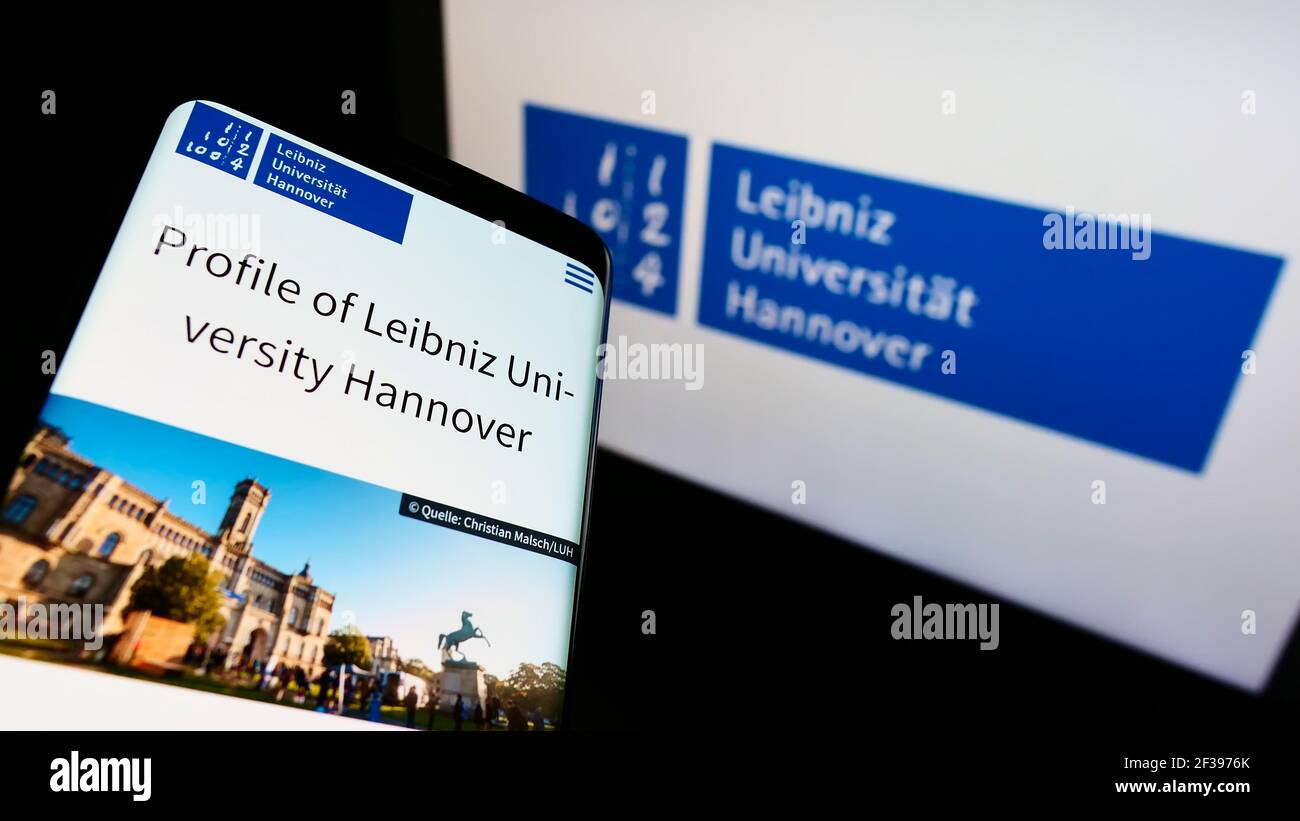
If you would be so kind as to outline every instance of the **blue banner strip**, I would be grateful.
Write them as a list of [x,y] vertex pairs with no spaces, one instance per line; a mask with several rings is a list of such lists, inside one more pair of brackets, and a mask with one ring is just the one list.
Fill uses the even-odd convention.
[[[1194,472],[1202,471],[1244,361],[1283,265],[1282,258],[1149,231],[1150,215],[1090,215],[1067,208],[1053,212],[720,144],[713,146],[698,321],[709,327]],[[806,397],[806,402],[835,402],[835,397]]]
[[269,138],[253,181],[256,185],[397,243],[402,244],[413,199],[412,194],[340,162],[272,133]]

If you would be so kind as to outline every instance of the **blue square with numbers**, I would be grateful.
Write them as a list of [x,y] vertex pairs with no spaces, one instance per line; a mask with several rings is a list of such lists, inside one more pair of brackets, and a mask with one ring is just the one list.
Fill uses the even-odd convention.
[[687,155],[687,137],[657,130],[627,125],[527,104],[524,111],[525,193],[579,219],[596,230],[610,249],[613,262],[613,297],[673,316],[676,312]]
[[180,154],[224,171],[241,179],[247,179],[253,159],[261,139],[263,130],[225,112],[196,101],[176,150]]

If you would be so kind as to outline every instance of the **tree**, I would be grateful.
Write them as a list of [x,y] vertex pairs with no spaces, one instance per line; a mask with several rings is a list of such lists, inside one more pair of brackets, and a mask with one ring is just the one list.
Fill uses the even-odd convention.
[[435,673],[420,659],[411,659],[400,664],[400,668],[403,672],[417,676],[428,681],[432,681]]
[[553,719],[559,718],[563,701],[566,673],[564,669],[553,663],[548,662],[540,665],[522,663],[506,679],[495,682],[495,687],[502,701],[513,700],[526,711],[540,709],[543,714]]
[[222,596],[219,586],[219,575],[211,571],[209,560],[198,554],[192,554],[187,557],[171,557],[159,567],[149,566],[134,585],[128,610],[145,610],[161,617],[194,625],[196,639],[205,640],[225,624],[220,611]]
[[363,635],[352,626],[332,631],[324,651],[324,663],[331,668],[346,664],[351,664],[363,669],[369,669],[371,665],[370,644]]

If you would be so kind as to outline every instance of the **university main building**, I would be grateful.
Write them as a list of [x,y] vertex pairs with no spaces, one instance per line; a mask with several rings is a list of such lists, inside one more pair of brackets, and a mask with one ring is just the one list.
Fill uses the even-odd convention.
[[41,426],[27,444],[0,509],[0,601],[103,603],[106,635],[120,632],[133,586],[149,565],[158,566],[169,558],[201,554],[221,576],[225,628],[212,639],[214,650],[225,651],[226,665],[274,660],[301,667],[313,677],[321,672],[334,596],[314,584],[307,566],[295,574],[287,574],[253,557],[253,539],[272,492],[252,478],[237,483],[217,533],[211,534],[168,510],[168,500],[154,497],[71,451],[70,440],[54,427]]

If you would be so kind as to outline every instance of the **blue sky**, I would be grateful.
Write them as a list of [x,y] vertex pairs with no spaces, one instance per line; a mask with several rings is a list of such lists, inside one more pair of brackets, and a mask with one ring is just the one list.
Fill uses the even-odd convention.
[[[400,493],[82,401],[51,394],[41,417],[72,439],[71,449],[155,496],[169,499],[172,512],[215,533],[235,484],[250,475],[272,490],[270,502],[254,540],[254,555],[285,572],[297,572],[309,557],[314,581],[337,596],[330,628],[339,628],[348,612],[366,635],[391,635],[404,658],[419,658],[438,669],[437,635],[459,629],[462,609],[474,613],[473,621],[493,644],[474,639],[460,649],[494,675],[504,677],[521,662],[553,662],[565,667],[575,566],[556,559],[401,516],[398,512]],[[206,504],[192,503],[194,480],[206,482]]]

